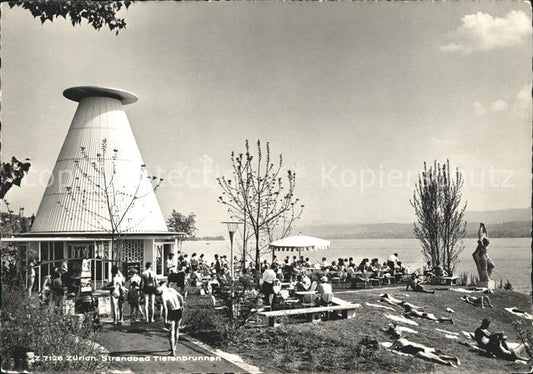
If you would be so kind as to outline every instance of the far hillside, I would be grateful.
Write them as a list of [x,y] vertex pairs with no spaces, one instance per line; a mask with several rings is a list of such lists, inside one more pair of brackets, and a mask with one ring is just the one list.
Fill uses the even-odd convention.
[[531,208],[527,208],[523,209],[510,209],[500,210],[478,211],[467,211],[465,214],[465,219],[469,222],[482,222],[486,224],[495,224],[511,222],[531,221],[532,217],[532,213]]
[[[404,239],[415,238],[413,234],[413,223],[379,223],[375,224],[328,224],[306,225],[298,226],[292,231],[295,233],[301,232],[302,234],[309,235],[331,239]],[[490,237],[507,237],[511,238],[518,237],[531,237],[531,208],[524,209],[511,209],[495,211],[488,211],[478,212],[474,211],[465,213],[467,224],[467,238],[477,237],[477,232],[480,222],[484,222],[488,227]]]

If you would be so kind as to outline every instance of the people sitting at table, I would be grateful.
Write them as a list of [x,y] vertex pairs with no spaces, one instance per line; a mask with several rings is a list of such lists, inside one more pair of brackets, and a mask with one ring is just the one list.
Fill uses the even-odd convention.
[[397,262],[399,261],[399,257],[398,253],[395,253],[388,257],[388,259],[387,264],[391,270],[394,270],[397,266]]
[[373,278],[379,278],[381,274],[381,267],[379,263],[379,259],[377,258],[373,258],[369,266],[370,270],[373,274],[372,275]]
[[433,266],[431,265],[431,261],[427,261],[427,262],[423,267],[423,275],[428,276],[432,276],[434,275],[433,270]]
[[295,286],[295,291],[299,292],[308,290],[308,288],[304,281],[303,280],[303,276],[298,274],[297,279]]
[[357,271],[363,274],[369,271],[369,260],[368,258],[364,258],[359,265],[357,269]]
[[329,282],[327,277],[325,276],[324,276],[320,278],[320,282],[318,285],[317,289],[318,295],[320,298],[320,304],[325,305],[326,305],[330,304],[333,298],[333,291],[332,286]]
[[448,274],[441,265],[439,260],[438,262],[437,260],[435,268],[433,270],[433,274],[437,277],[444,277],[448,276]]
[[348,266],[346,270],[346,281],[351,281],[355,279],[356,275],[356,271],[355,266],[354,267],[352,263],[352,265]]
[[400,261],[398,261],[397,264],[397,272],[403,275],[405,275],[409,274],[409,269]]
[[419,281],[416,274],[414,273],[413,273],[407,282],[406,291],[410,288],[411,288],[416,292],[430,293],[433,294],[435,293],[435,290],[430,291],[425,289],[419,282]]
[[309,276],[305,273],[302,274],[302,279],[308,290],[311,286],[312,282]]

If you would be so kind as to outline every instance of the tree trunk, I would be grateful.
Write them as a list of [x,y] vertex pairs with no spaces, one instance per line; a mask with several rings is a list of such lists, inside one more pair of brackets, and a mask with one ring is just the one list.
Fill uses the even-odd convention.
[[256,239],[256,270],[260,270],[260,247],[259,242],[260,244],[259,232],[260,231],[256,230],[254,232]]

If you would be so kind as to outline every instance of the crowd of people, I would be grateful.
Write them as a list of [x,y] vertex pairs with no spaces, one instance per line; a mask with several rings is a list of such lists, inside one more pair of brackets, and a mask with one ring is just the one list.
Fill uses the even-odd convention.
[[[319,262],[312,262],[309,257],[287,256],[282,260],[274,255],[271,261],[263,260],[257,269],[255,262],[250,262],[245,265],[242,259],[234,258],[235,280],[239,286],[249,289],[255,289],[262,294],[267,305],[272,303],[273,295],[278,293],[279,284],[283,282],[290,289],[298,292],[316,290],[319,295],[318,301],[329,300],[332,294],[332,282],[353,284],[359,280],[363,281],[373,277],[393,281],[397,281],[410,273],[409,269],[402,264],[397,253],[393,253],[387,260],[382,262],[377,258],[364,258],[357,264],[353,258],[342,258],[329,262],[325,256]],[[230,260],[227,256],[215,254],[211,262],[202,254],[193,253],[190,257],[188,254],[181,254],[177,257],[170,253],[165,263],[166,273],[169,283],[174,283],[178,290],[184,291],[186,285],[196,287],[201,287],[204,292],[209,293],[226,288],[231,284]]]

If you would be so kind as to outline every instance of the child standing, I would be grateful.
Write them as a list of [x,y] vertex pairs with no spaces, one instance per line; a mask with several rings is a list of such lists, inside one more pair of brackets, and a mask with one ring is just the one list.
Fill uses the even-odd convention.
[[137,322],[141,322],[142,313],[140,309],[140,299],[141,295],[138,283],[134,281],[131,284],[130,289],[128,293],[128,303],[130,304],[131,316],[131,323]]

